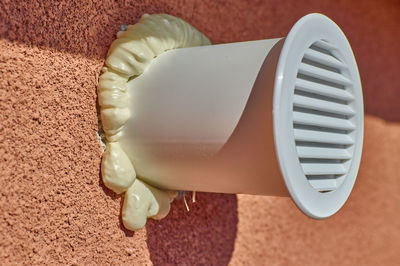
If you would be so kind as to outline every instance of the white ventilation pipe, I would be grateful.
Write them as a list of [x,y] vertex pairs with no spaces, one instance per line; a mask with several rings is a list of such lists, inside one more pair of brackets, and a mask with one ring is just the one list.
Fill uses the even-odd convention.
[[344,34],[334,22],[321,14],[311,14],[300,19],[285,38],[178,49],[166,52],[154,60],[145,72],[128,83],[132,116],[125,126],[120,143],[134,164],[138,176],[143,180],[159,188],[177,190],[291,196],[300,209],[312,218],[324,218],[333,214],[344,204],[352,189],[358,170],[362,151],[363,133],[363,105],[361,84],[355,59],[350,46]]

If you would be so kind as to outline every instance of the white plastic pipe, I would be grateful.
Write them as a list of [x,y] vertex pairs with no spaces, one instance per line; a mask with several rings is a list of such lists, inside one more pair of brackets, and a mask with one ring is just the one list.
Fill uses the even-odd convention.
[[168,51],[155,59],[144,73],[128,83],[131,97],[132,118],[126,126],[124,136],[121,142],[127,153],[133,160],[137,174],[151,184],[163,188],[179,190],[276,195],[288,195],[275,158],[272,127],[272,99],[274,72],[283,42],[282,38],[266,40],[187,48]]

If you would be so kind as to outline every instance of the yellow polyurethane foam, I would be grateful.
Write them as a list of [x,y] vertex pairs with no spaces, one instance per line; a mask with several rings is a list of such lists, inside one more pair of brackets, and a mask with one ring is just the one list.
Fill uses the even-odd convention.
[[142,74],[153,59],[165,51],[178,48],[206,45],[210,44],[209,40],[200,32],[184,21],[171,15],[161,14],[150,15],[145,13],[136,25],[128,25],[126,31],[118,31],[117,38],[111,45],[99,80],[98,93],[102,126],[106,137],[106,147],[101,163],[102,178],[105,185],[116,193],[125,193],[122,215],[123,225],[130,230],[135,230],[144,227],[148,217],[156,219],[164,218],[169,212],[170,204],[177,194],[172,191],[164,191],[153,187],[136,178],[136,174],[132,163],[120,145],[119,141],[123,127],[131,115],[129,107],[129,94],[127,90],[127,83],[129,79]]

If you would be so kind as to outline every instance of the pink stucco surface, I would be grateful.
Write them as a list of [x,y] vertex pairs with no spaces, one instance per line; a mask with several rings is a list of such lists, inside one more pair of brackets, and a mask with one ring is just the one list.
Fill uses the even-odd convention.
[[[400,3],[396,1],[304,1],[170,1],[16,1],[0,0],[0,265],[16,264],[123,265],[376,265],[400,265],[400,142],[400,51]],[[348,37],[358,62],[364,89],[366,115],[365,128],[365,147],[358,179],[352,194],[342,210],[327,220],[318,221],[307,218],[295,206],[289,198],[199,193],[195,204],[191,204],[191,211],[187,213],[181,199],[175,200],[170,214],[163,221],[150,221],[144,229],[133,233],[124,229],[119,216],[122,199],[103,186],[100,177],[101,148],[96,136],[97,126],[96,90],[97,80],[108,48],[121,24],[133,24],[144,12],[151,13],[169,13],[183,18],[203,32],[215,43],[251,40],[284,36],[297,19],[310,12],[322,12],[334,19],[342,28]]]

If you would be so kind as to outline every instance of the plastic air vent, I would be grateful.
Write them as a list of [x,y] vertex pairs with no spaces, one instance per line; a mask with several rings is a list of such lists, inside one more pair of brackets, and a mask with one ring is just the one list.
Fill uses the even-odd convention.
[[347,70],[347,66],[341,59],[340,52],[337,47],[324,40],[320,40],[312,44],[305,52],[299,66],[294,90],[293,105],[293,125],[297,154],[304,174],[313,188],[321,192],[329,192],[334,190],[345,180],[353,154],[353,148],[354,141],[352,133],[356,126],[351,119],[356,113],[352,104],[354,98],[352,90],[352,80]]
[[[361,84],[356,61],[349,43],[344,34],[332,20],[320,14],[311,14],[301,18],[284,38],[170,49],[154,58],[142,74],[127,82],[128,106],[131,115],[124,125],[119,142],[127,158],[133,161],[138,179],[159,189],[282,196],[290,196],[299,208],[307,215],[313,218],[321,219],[331,216],[341,208],[350,194],[357,176],[361,158],[363,139],[363,100]],[[165,207],[170,203],[166,200]]]

